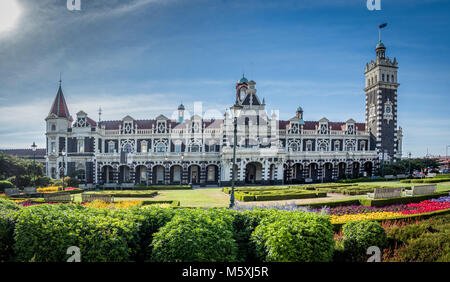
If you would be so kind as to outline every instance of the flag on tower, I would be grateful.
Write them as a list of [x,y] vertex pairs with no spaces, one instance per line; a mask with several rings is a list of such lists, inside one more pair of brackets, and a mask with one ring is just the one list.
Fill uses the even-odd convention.
[[387,25],[387,23],[383,23],[385,24],[380,24],[379,27],[380,29],[386,27]]

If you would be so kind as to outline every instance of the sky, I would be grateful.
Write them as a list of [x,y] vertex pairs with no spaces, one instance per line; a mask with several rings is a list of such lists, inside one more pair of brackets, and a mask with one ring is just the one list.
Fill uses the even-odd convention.
[[68,10],[66,0],[0,0],[0,148],[28,148],[33,142],[45,148],[45,119],[57,92],[60,76],[63,90],[71,115],[83,110],[94,120],[98,120],[98,108],[102,107],[102,120],[119,120],[128,115],[138,119],[150,119],[162,114],[173,117],[179,104],[184,103],[189,116],[194,110],[194,103],[201,102],[204,117],[221,118],[225,110],[234,103],[235,84],[243,75],[256,81],[257,95],[265,99],[267,111],[279,110],[281,119],[290,119],[298,106],[304,107],[304,120],[318,120],[325,117],[332,121],[345,121],[352,118],[359,122],[365,122],[364,66],[375,58],[375,46],[378,41],[378,24],[389,23],[382,31],[382,39],[387,48],[387,56],[399,61],[398,123],[403,129],[403,153],[419,157],[427,154],[444,155],[450,142],[450,16],[450,2],[446,0],[380,0],[381,10],[368,10],[366,0],[90,0],[81,0],[81,10]]

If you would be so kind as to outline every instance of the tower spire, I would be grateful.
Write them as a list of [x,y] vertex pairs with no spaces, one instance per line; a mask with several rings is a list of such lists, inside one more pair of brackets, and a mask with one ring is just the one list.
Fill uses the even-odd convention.
[[72,118],[69,112],[63,93],[61,85],[61,78],[59,81],[59,86],[58,91],[51,108],[49,114],[50,115],[52,114],[58,117],[62,117],[71,120]]

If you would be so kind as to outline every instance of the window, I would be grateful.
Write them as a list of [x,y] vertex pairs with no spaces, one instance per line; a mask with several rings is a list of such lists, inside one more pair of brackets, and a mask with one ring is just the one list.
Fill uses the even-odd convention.
[[321,143],[319,146],[319,151],[328,151],[328,147],[326,143]]
[[385,76],[387,77],[387,82],[389,82],[389,75]]
[[78,147],[77,145],[78,151],[78,153],[84,153],[84,140],[79,140],[77,141],[78,143]]
[[382,81],[386,80],[385,79],[385,75],[383,73],[382,75]]
[[366,145],[365,141],[361,141],[360,146],[360,151],[365,151],[365,145]]
[[340,143],[339,142],[335,142],[334,147],[334,151],[340,151]]
[[146,141],[142,141],[141,144],[141,152],[145,153],[148,152],[148,145]]
[[127,153],[131,153],[133,150],[132,151],[132,146],[130,144],[126,144],[123,148],[123,151]]
[[215,144],[210,144],[212,145],[208,145],[209,152],[215,152],[216,150]]
[[180,151],[181,153],[181,144],[175,144],[175,152],[179,153]]
[[311,141],[307,141],[306,146],[306,151],[312,151],[312,142]]
[[111,153],[115,152],[115,143],[113,142],[109,142],[108,145],[108,152]]
[[298,147],[297,143],[293,142],[295,143],[291,143],[290,147],[290,151],[292,152],[296,152],[298,151]]
[[52,153],[56,153],[56,142],[51,142],[51,151]]
[[394,82],[394,75],[392,75],[391,78],[391,82]]
[[56,131],[56,125],[55,124],[51,124],[51,131]]
[[196,144],[192,144],[194,145],[191,145],[191,152],[200,152],[200,146]]
[[166,146],[162,143],[158,143],[157,147],[156,148],[156,152],[161,153],[166,152]]

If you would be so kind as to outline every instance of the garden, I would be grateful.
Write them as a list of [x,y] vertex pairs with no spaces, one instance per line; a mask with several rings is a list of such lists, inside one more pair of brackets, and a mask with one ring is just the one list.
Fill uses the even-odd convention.
[[409,203],[397,203],[381,206],[376,205],[366,206],[357,200],[346,200],[329,205],[319,204],[304,206],[295,204],[262,206],[237,205],[234,209],[212,208],[175,208],[164,203],[147,205],[143,200],[131,200],[112,203],[101,202],[58,204],[52,203],[25,205],[6,199],[0,199],[0,261],[20,261],[55,262],[67,260],[66,249],[72,245],[80,248],[82,262],[95,262],[143,261],[150,262],[255,262],[354,262],[367,260],[366,249],[371,246],[376,246],[383,250],[383,261],[450,261],[450,195],[446,192],[440,192],[435,195],[416,197]]

